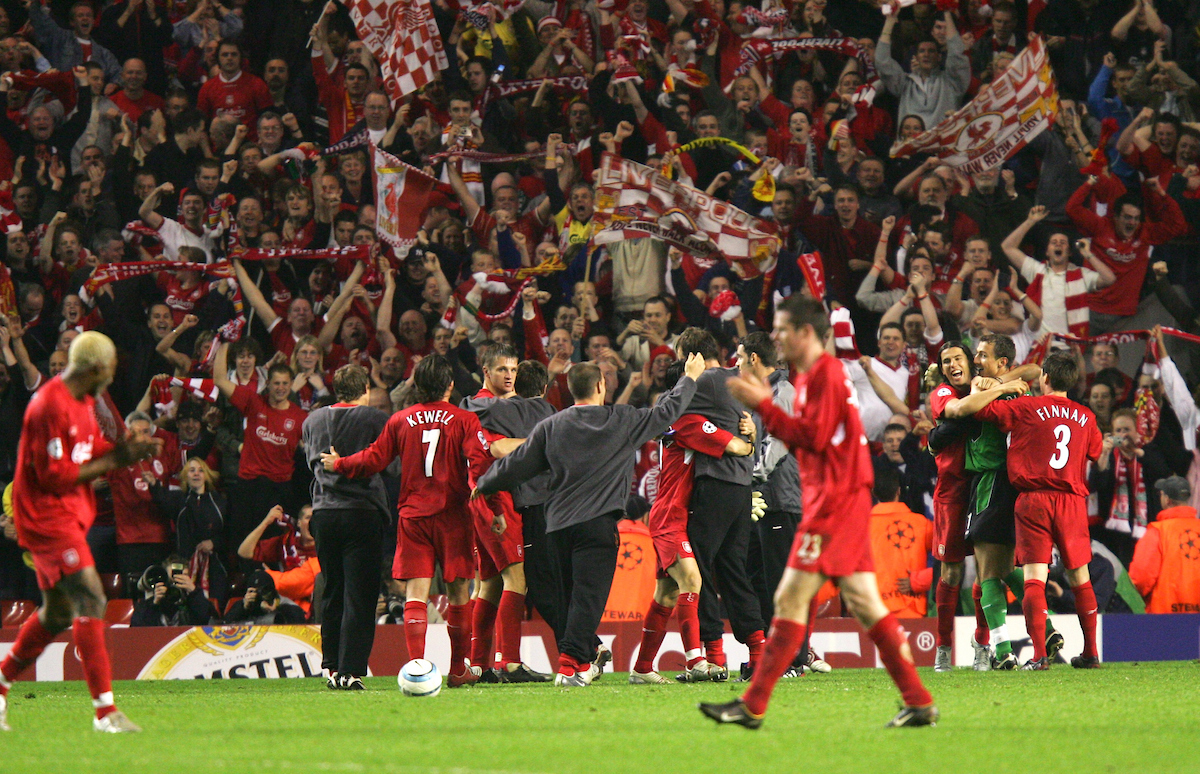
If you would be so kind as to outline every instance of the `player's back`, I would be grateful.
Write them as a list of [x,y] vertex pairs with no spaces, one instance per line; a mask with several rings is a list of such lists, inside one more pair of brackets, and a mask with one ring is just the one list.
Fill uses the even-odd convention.
[[874,472],[853,386],[840,361],[830,355],[822,355],[808,372],[799,374],[794,384],[796,388],[794,415],[815,420],[813,435],[820,450],[813,450],[805,446],[794,446],[801,482],[804,523],[853,519],[860,522],[865,533],[868,513],[846,513],[846,504],[857,501],[862,489],[873,486]]
[[1001,429],[1010,431],[1008,462],[1009,477],[1012,484],[1021,491],[1065,491],[1085,496],[1089,494],[1087,483],[1088,460],[1098,458],[1103,441],[1094,415],[1087,407],[1063,397],[1050,395],[1036,397],[1030,396],[993,404],[984,411],[993,410],[1002,414]]
[[401,487],[399,499],[399,517],[416,518],[439,515],[464,516],[470,491],[468,483],[469,459],[479,465],[484,459],[485,441],[476,415],[446,402],[438,401],[413,406],[391,417],[384,433],[396,433],[396,443],[401,461]]
[[656,497],[649,515],[649,525],[652,532],[660,531],[676,523],[686,524],[694,474],[696,457],[703,456],[721,456],[733,435],[718,428],[704,417],[697,414],[684,414],[663,437],[660,455],[660,469]]

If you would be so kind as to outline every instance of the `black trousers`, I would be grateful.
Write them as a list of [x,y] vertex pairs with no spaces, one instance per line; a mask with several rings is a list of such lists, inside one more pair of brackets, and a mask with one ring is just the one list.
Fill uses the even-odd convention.
[[773,598],[787,564],[796,529],[801,519],[800,514],[769,510],[755,524],[753,537],[750,542],[747,560],[747,567],[751,583],[759,600],[759,607],[763,622],[770,622],[774,616],[774,605]]
[[324,585],[320,601],[322,648],[322,668],[336,672],[365,677],[375,632],[375,611],[380,589],[380,568],[382,548],[382,515],[373,508],[357,509],[323,509],[314,511],[310,524],[315,541]]
[[572,526],[546,534],[558,579],[560,616],[555,631],[559,653],[571,656],[584,664],[595,659],[597,639],[596,633],[603,616],[617,562],[618,550],[617,522],[620,512],[611,512]]
[[703,583],[698,609],[702,639],[707,642],[718,639],[723,635],[722,607],[735,635],[742,643],[754,631],[764,629],[758,599],[748,577],[746,562],[752,529],[750,514],[752,493],[750,485],[739,485],[707,477],[695,479],[689,508],[688,535],[700,569]]
[[559,606],[559,585],[555,563],[552,558],[546,531],[544,504],[521,508],[525,557],[524,568],[527,587],[526,602],[534,607],[538,613],[556,633],[560,630],[562,613]]

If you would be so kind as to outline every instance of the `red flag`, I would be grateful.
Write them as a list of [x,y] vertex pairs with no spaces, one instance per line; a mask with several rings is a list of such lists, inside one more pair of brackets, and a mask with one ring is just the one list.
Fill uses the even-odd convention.
[[348,7],[359,36],[380,66],[383,83],[388,95],[395,101],[413,92],[435,79],[439,71],[447,68],[449,64],[432,12],[429,0],[355,0]]
[[404,163],[388,153],[373,147],[373,174],[377,215],[376,230],[380,237],[395,249],[398,257],[403,258],[416,240],[416,235],[421,226],[429,197],[437,181],[420,170]]
[[824,301],[826,290],[822,258],[818,250],[813,252],[800,255],[797,260],[799,267],[803,273],[809,288],[813,296],[820,301]]

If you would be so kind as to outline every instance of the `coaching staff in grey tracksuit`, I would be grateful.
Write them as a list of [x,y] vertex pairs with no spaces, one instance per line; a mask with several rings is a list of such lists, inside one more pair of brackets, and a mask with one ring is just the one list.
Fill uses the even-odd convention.
[[683,379],[652,408],[639,409],[626,405],[605,406],[605,384],[600,369],[592,363],[576,364],[568,373],[568,386],[576,404],[538,423],[523,444],[484,473],[473,496],[513,489],[543,471],[550,471],[550,497],[546,504],[546,527],[551,559],[556,568],[564,618],[556,633],[560,655],[556,686],[588,686],[594,676],[589,664],[595,657],[595,638],[615,571],[618,551],[617,522],[622,515],[632,482],[635,453],[643,444],[661,434],[683,414],[696,390],[695,380],[704,370],[703,360],[699,355],[688,358]]
[[312,411],[303,425],[303,442],[309,466],[314,478],[311,488],[313,510],[311,530],[315,540],[324,586],[320,601],[322,648],[322,668],[328,671],[331,689],[362,690],[375,631],[375,609],[380,587],[380,566],[382,558],[382,531],[388,522],[389,509],[385,488],[379,474],[366,479],[353,479],[325,470],[320,457],[332,447],[347,455],[363,450],[378,438],[389,418],[387,413],[367,405],[370,381],[367,371],[357,364],[340,367],[333,377],[333,389],[339,403]]

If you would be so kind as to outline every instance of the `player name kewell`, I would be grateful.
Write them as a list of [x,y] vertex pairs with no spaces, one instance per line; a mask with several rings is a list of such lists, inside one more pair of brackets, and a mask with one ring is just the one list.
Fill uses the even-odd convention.
[[449,424],[454,418],[454,414],[445,410],[437,410],[435,411],[420,411],[412,413],[406,418],[410,427],[414,427],[425,424]]
[[1048,421],[1052,419],[1067,419],[1075,422],[1081,427],[1086,425],[1088,418],[1086,414],[1082,414],[1076,409],[1067,406],[1051,405],[1036,409],[1036,414],[1043,421]]

